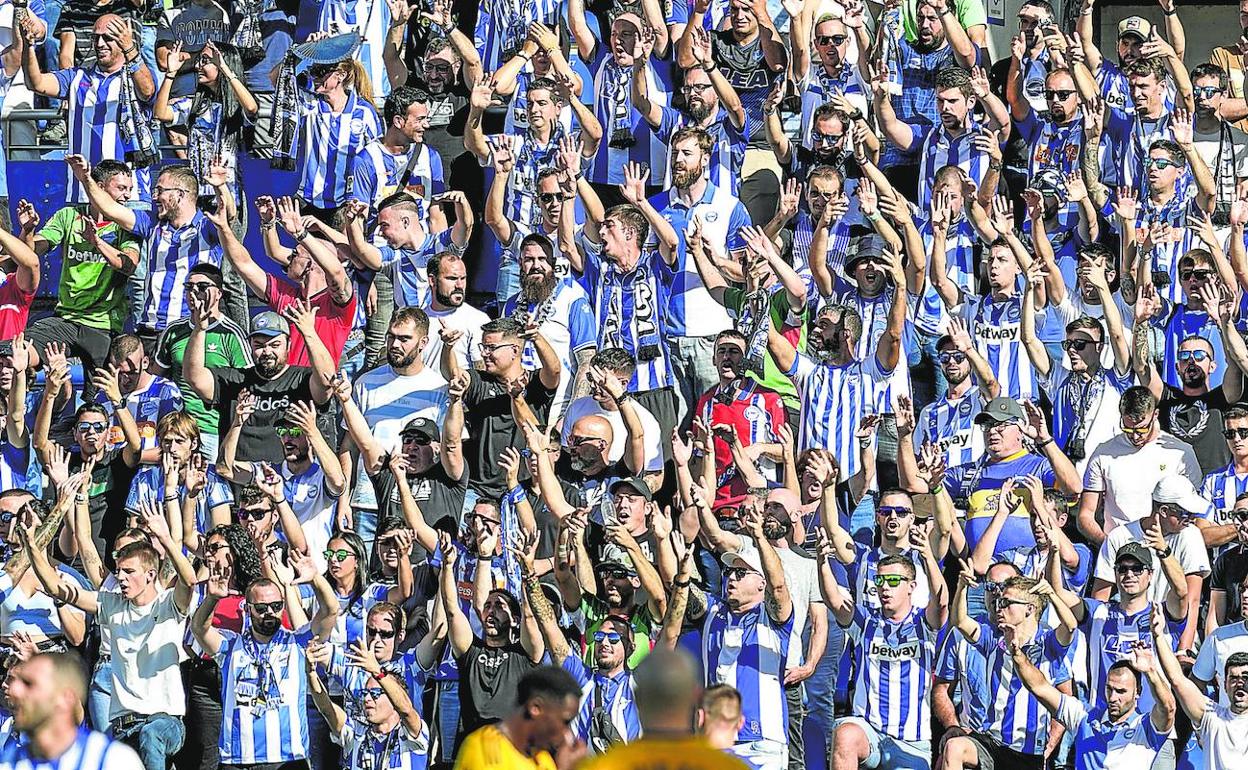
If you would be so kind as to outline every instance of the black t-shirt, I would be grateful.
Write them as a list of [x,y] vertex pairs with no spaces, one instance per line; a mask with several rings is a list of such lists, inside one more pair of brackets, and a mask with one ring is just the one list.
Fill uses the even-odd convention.
[[713,32],[712,39],[713,58],[723,74],[733,86],[740,98],[745,111],[747,136],[751,146],[766,146],[765,124],[762,120],[762,106],[777,79],[781,76],[782,72],[773,72],[768,65],[761,44],[761,34],[748,44],[741,44],[736,41],[731,30]]
[[[202,50],[207,42],[218,44],[231,43],[234,26],[227,10],[215,2],[198,2],[188,0],[166,11],[157,26],[156,41],[158,47],[172,48],[173,44],[181,42],[186,52],[194,54]],[[194,56],[180,68],[171,93],[172,97],[188,96],[195,91],[197,77]]]
[[514,709],[516,689],[521,678],[536,667],[518,642],[495,648],[486,646],[482,639],[476,637],[463,656],[456,659],[459,672],[460,723],[456,739],[457,747],[464,737],[483,726],[499,722]]
[[1166,386],[1158,409],[1161,428],[1192,446],[1200,464],[1202,474],[1208,474],[1225,466],[1230,461],[1231,456],[1222,433],[1223,427],[1222,412],[1231,406],[1219,387],[1199,396],[1187,396],[1180,390]]
[[134,35],[137,43],[139,36],[137,15],[140,11],[131,0],[68,0],[62,8],[60,17],[51,33],[59,39],[65,33],[74,32],[74,64],[79,66],[95,58],[93,47],[93,27],[100,17],[106,14],[113,14],[135,22]]
[[[105,451],[95,464],[87,494],[92,536],[99,554],[111,554],[112,546],[116,536],[126,525],[125,502],[137,469],[129,467],[124,460],[121,448]],[[81,471],[83,464],[81,452],[76,447],[71,450],[69,468],[71,474]]]
[[[468,101],[467,97],[457,90],[451,90],[441,95],[430,95],[429,114],[430,121],[424,137],[424,143],[439,151],[448,174],[452,161],[466,152],[463,137]],[[424,82],[417,81],[413,84],[424,89]]]
[[1248,578],[1248,547],[1238,544],[1229,546],[1214,562],[1210,578],[1210,589],[1221,590],[1226,592],[1224,625],[1244,620],[1241,610],[1241,597],[1244,590],[1244,583]]
[[[439,461],[421,475],[409,478],[409,485],[426,523],[432,527],[446,518],[452,522],[451,531],[456,531],[467,489],[467,469],[459,480],[451,479]],[[379,532],[390,522],[403,522],[404,518],[395,477],[389,466],[383,465],[372,478],[378,509]]]
[[[526,446],[525,440],[513,417],[510,396],[505,386],[490,375],[471,369],[469,386],[464,396],[468,437],[463,451],[469,470],[469,485],[481,495],[497,499],[505,493],[505,473],[499,468],[498,459],[503,449],[510,446],[518,450]],[[525,390],[525,400],[539,421],[544,423],[555,394],[554,390],[545,386],[536,372],[531,372]]]
[[[210,405],[218,410],[220,422],[220,435],[224,437],[232,424],[236,402],[241,391],[246,389],[256,396],[256,411],[243,427],[239,442],[237,459],[246,462],[266,462],[277,465],[284,457],[281,443],[273,430],[277,420],[284,415],[293,401],[313,401],[310,386],[313,370],[307,367],[289,366],[272,380],[262,378],[254,367],[245,369],[211,367],[210,371],[215,381],[215,399]],[[318,424],[323,436],[330,440],[336,435],[328,418],[323,413],[318,416]]]

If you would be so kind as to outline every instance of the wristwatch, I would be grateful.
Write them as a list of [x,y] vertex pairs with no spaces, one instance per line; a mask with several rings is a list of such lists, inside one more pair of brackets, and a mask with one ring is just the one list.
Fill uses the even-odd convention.
[[1173,552],[1172,548],[1168,545],[1161,551],[1159,551],[1159,556],[1163,559],[1167,558],[1171,556]]

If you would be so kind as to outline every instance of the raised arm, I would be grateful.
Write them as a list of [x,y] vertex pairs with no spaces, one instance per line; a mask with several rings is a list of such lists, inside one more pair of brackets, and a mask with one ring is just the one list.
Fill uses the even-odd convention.
[[82,155],[67,155],[65,160],[75,178],[82,186],[90,204],[100,211],[104,217],[114,222],[124,230],[134,231],[136,223],[136,216],[133,210],[115,200],[98,185],[90,176],[91,166]]
[[761,512],[755,511],[746,516],[745,523],[753,535],[760,557],[766,582],[765,595],[766,610],[773,621],[782,624],[787,622],[792,618],[793,608],[792,598],[786,582],[782,564],[774,547],[764,535]]

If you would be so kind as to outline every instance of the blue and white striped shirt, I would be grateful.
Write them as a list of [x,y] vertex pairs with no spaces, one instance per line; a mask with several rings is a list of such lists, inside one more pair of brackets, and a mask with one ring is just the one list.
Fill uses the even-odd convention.
[[885,372],[874,354],[863,361],[856,361],[843,365],[819,364],[804,354],[798,353],[791,369],[784,374],[794,382],[801,401],[800,420],[798,443],[799,451],[814,448],[829,449],[841,464],[841,479],[846,480],[859,471],[859,453],[855,432],[862,415],[875,412],[876,406],[871,401],[878,383],[886,381],[892,372]]
[[537,198],[539,176],[542,171],[556,166],[560,142],[566,135],[561,127],[556,127],[545,144],[539,144],[531,130],[527,130],[515,135],[502,135],[494,138],[509,140],[514,166],[508,180],[504,211],[509,219],[533,229],[541,228],[543,217]]
[[376,98],[381,99],[390,94],[391,86],[383,56],[385,43],[392,19],[389,5],[383,0],[318,0],[320,6],[317,30],[331,34],[341,34],[358,30],[363,42],[353,58],[361,62],[368,76]]
[[[986,660],[986,713],[982,729],[1015,751],[1030,755],[1042,754],[1046,746],[1050,716],[1048,711],[1023,684],[1016,672],[1010,652],[1006,648],[1002,637],[986,623],[981,623],[978,640],[973,646]],[[1072,679],[1065,663],[1066,649],[1057,639],[1054,630],[1040,629],[1032,640],[1021,646],[1028,657],[1055,686]]]
[[[163,506],[164,500],[164,474],[161,465],[148,465],[140,468],[132,480],[125,504],[125,510],[129,513],[138,514],[142,503],[148,502]],[[218,475],[214,464],[206,469],[206,484],[203,491],[196,499],[195,507],[197,528],[201,532],[205,532],[212,528],[211,510],[221,505],[230,506],[235,502],[231,486]],[[178,484],[178,499],[184,499],[186,494],[185,486]]]
[[[90,68],[74,68],[57,70],[51,73],[58,83],[58,98],[68,101],[68,154],[81,154],[93,166],[106,159],[125,162],[126,151],[137,149],[121,133],[121,78],[129,76],[124,67],[111,74],[104,74],[94,66]],[[68,170],[66,203],[87,203],[86,192]],[[150,200],[150,174],[146,168],[135,173],[135,199]],[[138,100],[143,114],[135,119],[150,120],[150,104]]]
[[[1153,650],[1153,640],[1150,624],[1150,606],[1146,603],[1140,611],[1127,615],[1118,602],[1102,602],[1089,598],[1084,598],[1085,616],[1078,629],[1087,636],[1089,672],[1088,681],[1089,702],[1095,706],[1105,705],[1105,683],[1109,669],[1115,662],[1130,658],[1137,646]],[[1162,609],[1172,645],[1177,645],[1187,619],[1175,621]],[[1152,708],[1154,699],[1150,689],[1144,688],[1136,707],[1146,712]],[[1154,579],[1165,579],[1158,575],[1154,575]]]
[[913,608],[909,616],[898,621],[887,620],[878,611],[858,605],[845,634],[854,642],[856,676],[853,682],[852,713],[892,738],[907,741],[930,741],[930,691],[935,665],[936,644],[939,631],[928,624],[923,609]]
[[[330,662],[326,668],[329,686],[338,688],[343,694],[349,717],[362,719],[362,693],[372,675],[359,666],[348,663],[342,645],[335,644],[332,648]],[[401,677],[414,707],[418,713],[423,713],[423,691],[431,670],[420,665],[415,650],[409,650],[381,665],[387,673]]]
[[990,156],[976,147],[975,140],[981,129],[980,124],[971,120],[969,126],[957,137],[952,137],[942,123],[915,129],[910,150],[919,149],[920,155],[919,183],[917,204],[922,211],[930,207],[935,176],[938,170],[948,165],[956,166],[966,173],[972,181],[979,185],[988,171]]
[[734,614],[718,597],[707,595],[709,604],[702,626],[702,661],[707,684],[725,683],[733,685],[741,694],[744,723],[737,736],[737,742],[768,740],[787,745],[787,704],[783,684],[784,669],[793,628],[793,612],[784,623],[778,623],[771,618],[763,601],[751,609]]
[[[895,79],[900,78],[902,88],[900,94],[892,97],[894,110],[899,121],[910,124],[918,135],[939,122],[935,101],[935,84],[937,74],[946,67],[957,66],[952,47],[947,44],[933,51],[922,53],[903,37],[897,41],[897,71],[889,74]],[[879,167],[883,169],[903,165],[912,165],[918,162],[917,145],[911,148],[900,148],[889,141],[883,145]]]
[[221,671],[223,715],[219,745],[219,760],[224,764],[283,763],[307,757],[309,738],[306,703],[308,696],[305,650],[313,635],[309,627],[295,633],[282,627],[267,643],[258,643],[248,630],[241,634],[223,630],[218,631],[225,638],[215,657]]
[[621,273],[613,262],[603,260],[600,244],[595,244],[582,233],[577,240],[584,253],[584,271],[578,281],[588,294],[598,327],[598,348],[622,347],[637,359],[637,367],[628,387],[629,392],[642,392],[672,385],[674,381],[667,345],[666,308],[674,277],[673,269],[656,249],[644,252],[635,268],[627,274]]
[[[659,179],[659,171],[668,167],[668,148],[632,104],[632,68],[617,66],[605,41],[595,47],[594,61],[590,69],[593,74],[594,114],[603,127],[604,134],[595,155],[589,162],[585,177],[594,183],[616,184],[624,182],[623,172],[627,161],[647,164],[651,170],[652,181]],[[670,89],[662,80],[652,62],[646,62],[647,94],[650,101],[661,107],[669,106]],[[612,135],[617,131],[626,133],[635,141],[631,147],[618,149],[610,146]]]
[[799,85],[801,101],[800,126],[798,140],[805,146],[810,147],[814,113],[821,106],[829,102],[832,94],[841,94],[847,97],[852,104],[866,114],[869,108],[867,96],[868,90],[856,64],[847,60],[843,62],[838,72],[830,75],[816,54],[812,59],[806,76]]
[[1055,719],[1067,727],[1074,738],[1074,770],[1119,770],[1151,768],[1161,750],[1170,737],[1170,733],[1158,731],[1152,723],[1151,713],[1141,713],[1138,709],[1116,724],[1110,720],[1102,707],[1090,712],[1088,707],[1078,699],[1062,694]]
[[401,719],[392,730],[384,734],[377,733],[367,722],[359,719],[350,718],[345,721],[341,733],[332,737],[342,746],[347,770],[424,770],[428,764],[430,744],[427,724],[422,721],[420,735],[412,735]]
[[204,263],[220,267],[224,253],[216,226],[197,210],[188,224],[175,228],[167,219],[155,220],[150,212],[136,209],[133,233],[144,239],[147,274],[145,278],[141,314],[138,322],[140,326],[161,331],[173,321],[186,317],[189,313],[186,303],[186,285],[191,268]]
[[577,714],[572,724],[573,733],[581,740],[588,742],[596,708],[601,708],[606,712],[614,729],[626,743],[641,738],[642,730],[634,693],[635,686],[632,673],[626,669],[614,678],[597,671],[589,671],[578,655],[568,654],[562,664],[562,668],[574,677],[583,690]]
[[964,295],[959,314],[967,324],[978,351],[987,361],[1001,387],[1001,395],[1020,400],[1037,398],[1039,393],[1038,378],[1020,336],[1022,294],[1015,293],[1002,299],[986,296]]
[[1162,328],[1164,337],[1163,359],[1159,368],[1163,383],[1181,391],[1182,383],[1178,369],[1178,353],[1183,340],[1192,336],[1198,336],[1208,341],[1213,353],[1215,367],[1208,377],[1207,385],[1211,390],[1220,387],[1227,368],[1225,347],[1218,324],[1203,310],[1190,309],[1182,304],[1167,306],[1163,302],[1163,312],[1154,317],[1153,325]]
[[[1202,497],[1211,502],[1211,508],[1206,517],[1212,525],[1227,525],[1233,523],[1229,515],[1235,506],[1235,502],[1239,495],[1248,492],[1248,474],[1237,474],[1233,460],[1226,466],[1205,476],[1199,492]],[[1235,543],[1232,542],[1212,550],[1215,556]]]
[[143,764],[137,753],[128,745],[111,739],[104,734],[87,729],[85,725],[80,727],[75,741],[55,760],[32,756],[25,741],[12,743],[6,746],[0,756],[0,770],[142,770]]
[[302,170],[298,190],[298,197],[308,204],[322,208],[331,208],[341,205],[351,196],[351,181],[352,159],[359,150],[382,133],[380,121],[374,108],[354,91],[350,91],[342,112],[334,113],[329,103],[321,99],[313,99],[305,103],[299,124],[297,165]]
[[430,292],[427,267],[431,257],[443,252],[462,254],[462,250],[453,242],[450,228],[436,235],[428,235],[418,249],[396,249],[387,245],[379,247],[382,261],[382,268],[390,277],[394,286],[395,307],[423,307],[427,305]]
[[[743,130],[736,127],[727,111],[720,107],[711,123],[703,129],[712,137],[708,171],[710,180],[718,189],[728,191],[734,196],[738,194],[748,140]],[[663,106],[660,124],[656,131],[659,140],[670,147],[672,137],[680,128],[692,125],[685,114]],[[668,184],[670,184],[670,163],[666,168]]]
[[[431,197],[445,191],[443,162],[439,151],[426,143],[412,143],[404,154],[399,155],[391,154],[377,138],[357,151],[352,161],[350,199],[363,201],[369,205],[371,215],[375,216],[379,202],[402,189],[425,203],[426,223]],[[401,177],[411,164],[406,183]]]
[[539,21],[552,29],[558,29],[560,0],[482,0],[479,6],[474,34],[474,46],[480,55],[484,71],[493,72],[513,55],[526,38],[527,32],[532,22]]
[[950,468],[975,462],[985,451],[983,431],[975,425],[974,420],[984,406],[983,395],[977,386],[972,385],[966,394],[952,402],[947,393],[921,409],[913,436],[916,451],[925,443],[932,443],[946,456],[946,467]]

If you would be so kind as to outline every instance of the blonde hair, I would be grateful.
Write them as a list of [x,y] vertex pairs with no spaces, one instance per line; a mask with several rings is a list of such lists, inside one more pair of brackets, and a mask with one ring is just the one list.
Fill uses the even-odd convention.
[[346,87],[353,88],[358,96],[376,108],[373,86],[361,59],[352,58],[339,63],[339,67],[346,73]]

